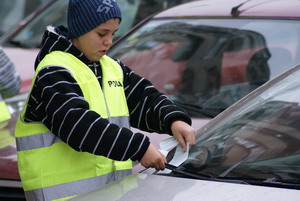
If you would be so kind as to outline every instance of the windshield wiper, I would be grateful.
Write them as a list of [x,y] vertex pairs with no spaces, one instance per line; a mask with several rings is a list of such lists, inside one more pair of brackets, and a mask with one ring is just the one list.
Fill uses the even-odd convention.
[[256,185],[263,186],[281,187],[295,189],[300,189],[300,184],[298,183],[285,181],[274,178],[269,178],[265,179],[257,178],[237,177],[229,177],[225,176],[227,177],[218,177],[213,180],[222,181],[240,181],[238,182],[242,181],[246,184]]
[[179,167],[176,167],[169,164],[165,164],[167,165],[165,167],[170,170],[172,170],[173,171],[169,174],[162,174],[166,176],[171,176],[187,178],[197,179],[201,180],[214,181],[219,181],[233,183],[245,184],[249,184],[249,183],[242,180],[232,179],[223,179],[217,178],[209,174],[194,173],[185,171],[180,169]]
[[223,108],[205,108],[201,106],[193,104],[179,102],[177,101],[173,101],[180,107],[181,107],[186,110],[189,115],[194,116],[199,116],[199,114],[212,118],[213,118],[223,111],[225,109]]
[[[181,170],[175,167],[171,168],[172,172],[173,173],[168,175],[168,176],[172,176],[197,179],[203,180],[214,181],[223,182],[234,183],[251,185],[266,186],[276,187],[280,187],[294,189],[300,189],[300,184],[298,183],[283,181],[279,180],[275,178],[261,179],[254,178],[240,177],[213,177],[212,175],[206,174],[193,173]],[[166,165],[166,169],[170,169],[170,166]]]
[[266,184],[271,184],[271,185],[284,187],[291,188],[300,189],[300,183],[290,182],[286,180],[281,180],[274,178],[269,178],[263,181],[262,182]]
[[221,176],[214,176],[210,174],[193,173],[188,171],[182,170],[182,168],[178,167],[168,164],[166,164],[165,168],[173,171],[169,174],[165,174],[163,175],[169,176],[182,177],[186,178],[190,178],[202,180],[215,181],[233,183],[243,184],[254,185],[263,186],[280,187],[294,189],[300,189],[300,183],[296,183],[295,181],[282,180],[274,178],[275,177],[264,179],[260,178],[244,177]]
[[241,12],[242,13],[244,11],[240,11],[239,8],[243,6],[244,4],[252,0],[248,0],[236,6],[231,9],[231,15],[235,17],[239,16]]
[[25,48],[35,48],[34,45],[32,45],[28,43],[23,42],[15,40],[10,40],[9,43],[12,43],[10,44],[14,45],[18,47]]
[[172,176],[180,177],[191,178],[196,179],[209,180],[213,178],[211,175],[202,174],[198,174],[197,172],[197,174],[184,171],[180,170],[178,167],[168,164],[166,164],[165,168],[171,170],[173,174],[169,175]]

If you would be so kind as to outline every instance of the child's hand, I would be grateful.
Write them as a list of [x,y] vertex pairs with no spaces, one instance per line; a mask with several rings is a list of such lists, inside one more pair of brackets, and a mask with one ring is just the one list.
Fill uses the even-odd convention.
[[142,165],[147,168],[150,167],[152,167],[156,169],[157,170],[161,170],[165,169],[165,163],[167,163],[165,156],[157,149],[154,145],[150,144],[146,152],[140,161],[141,165]]
[[171,126],[171,128],[173,135],[177,140],[185,153],[186,149],[186,145],[188,141],[190,146],[195,144],[195,130],[190,125],[185,122],[181,121],[174,121]]

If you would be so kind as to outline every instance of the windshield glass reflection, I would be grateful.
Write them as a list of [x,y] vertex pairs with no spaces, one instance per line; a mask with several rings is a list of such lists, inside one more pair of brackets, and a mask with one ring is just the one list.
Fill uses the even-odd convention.
[[[176,20],[153,20],[135,32],[111,49],[109,55],[114,58],[118,58],[137,73],[151,81],[158,89],[167,94],[176,102],[187,110],[192,117],[211,116],[215,116],[235,102],[247,94],[300,61],[300,57],[296,54],[300,46],[299,34],[300,26],[293,21],[251,20],[240,19],[238,20],[216,19],[181,19]],[[290,36],[283,39],[279,36],[286,28],[291,32],[284,32]]]
[[45,3],[49,0],[1,0],[0,7],[0,36],[4,35],[17,26],[21,21],[22,20],[28,16],[40,6]]
[[[57,26],[62,25],[67,26],[67,12],[68,0],[56,0],[40,14],[35,17],[32,21],[26,24],[26,28],[17,33],[5,46],[13,46],[29,48],[36,48],[40,47],[40,43],[45,29],[48,25]],[[114,40],[116,40],[120,37],[124,35],[128,30],[138,23],[146,18],[150,15],[164,9],[186,2],[192,1],[194,0],[158,0],[152,1],[130,0],[117,1],[122,13],[122,22],[120,25],[118,30],[115,35]],[[5,20],[9,23],[13,19],[17,17],[21,14],[20,9],[15,6],[16,2],[24,4],[25,0],[5,0],[4,8],[0,7],[0,17],[5,16]],[[30,0],[31,4],[25,7],[34,7],[36,1],[40,1],[47,2],[47,0]],[[7,13],[7,9],[12,10],[9,8],[14,6],[15,7],[9,16]],[[9,36],[10,34],[0,37],[1,38],[0,39],[5,41],[5,37]],[[1,21],[5,21],[0,19],[0,25],[2,25]],[[10,17],[14,14],[14,18]],[[0,36],[1,36],[1,29],[0,31]]]
[[198,136],[197,144],[191,148],[188,160],[181,166],[187,171],[195,173],[211,175],[213,177],[222,177],[263,179],[274,178],[284,181],[300,183],[300,146],[300,126],[299,122],[300,114],[300,85],[294,81],[300,79],[300,71],[298,67],[298,71],[273,86],[247,103],[238,106],[234,112],[219,117],[220,121],[210,128],[208,132],[203,133],[202,136]]

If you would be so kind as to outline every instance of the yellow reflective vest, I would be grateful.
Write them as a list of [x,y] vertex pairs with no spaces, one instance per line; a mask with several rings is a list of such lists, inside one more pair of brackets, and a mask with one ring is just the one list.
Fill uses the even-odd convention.
[[[95,155],[85,152],[79,152],[74,150],[48,130],[41,122],[27,123],[23,121],[24,115],[27,107],[25,107],[16,125],[15,132],[17,145],[18,165],[23,187],[28,200],[37,200],[41,201],[52,200],[60,201],[74,196],[100,187],[130,174],[132,166],[131,160],[125,161],[115,161],[105,157]],[[102,69],[103,77],[103,82],[102,89],[96,77],[89,67],[72,55],[66,52],[54,51],[47,55],[40,63],[36,70],[34,80],[41,69],[48,66],[62,66],[69,70],[79,85],[84,95],[85,100],[89,103],[90,109],[96,112],[111,122],[116,123],[122,127],[129,127],[129,114],[123,86],[123,73],[119,64],[107,56],[103,56],[100,60],[101,66],[109,66]]]
[[7,120],[11,118],[11,115],[6,105],[6,104],[2,98],[1,94],[0,96],[0,122],[6,121]]

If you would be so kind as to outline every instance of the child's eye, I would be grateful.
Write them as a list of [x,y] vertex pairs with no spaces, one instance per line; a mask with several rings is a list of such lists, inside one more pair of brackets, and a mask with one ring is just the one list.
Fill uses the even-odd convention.
[[105,35],[106,34],[99,33],[97,34],[101,37],[104,37]]

